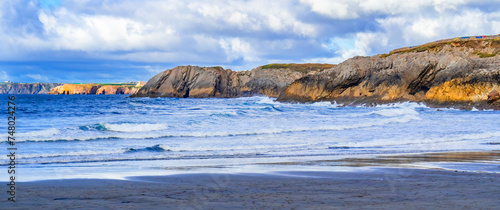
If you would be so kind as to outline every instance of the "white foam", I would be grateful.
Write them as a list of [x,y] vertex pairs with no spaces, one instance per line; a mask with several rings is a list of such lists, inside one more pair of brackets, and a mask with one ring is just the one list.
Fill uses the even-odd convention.
[[[74,156],[80,156],[99,155],[119,154],[120,154],[124,152],[123,150],[109,151],[97,151],[88,150],[84,151],[80,151],[61,153],[57,153],[37,154],[19,154],[20,158],[44,158],[55,157]],[[3,158],[1,159],[5,159],[7,158]]]
[[106,123],[101,123],[106,129],[110,131],[125,132],[143,132],[152,131],[163,130],[167,129],[168,125],[166,124],[153,124],[141,123],[143,124],[127,123],[116,124]]
[[219,112],[221,111],[215,111],[217,112],[212,112],[212,114],[210,115],[215,116],[236,116],[239,114],[235,111],[225,111]]
[[58,129],[54,128],[51,128],[47,129],[38,131],[34,131],[25,133],[17,133],[16,136],[19,137],[48,137],[60,134],[60,132]]
[[392,123],[407,123],[413,120],[420,120],[419,116],[411,115],[403,115],[405,116],[400,116],[383,119],[374,119],[366,122],[350,125],[334,125],[311,127],[274,128],[268,128],[256,130],[250,130],[242,131],[238,130],[232,131],[211,131],[195,132],[185,131],[177,132],[174,130],[166,130],[167,125],[163,124],[133,124],[129,123],[117,124],[102,123],[108,130],[117,131],[115,132],[89,131],[83,131],[79,129],[65,129],[65,132],[55,132],[50,136],[26,136],[22,138],[16,139],[16,141],[69,141],[78,140],[83,141],[101,139],[119,138],[122,139],[146,139],[168,137],[219,137],[243,135],[257,135],[276,134],[290,132],[315,131],[326,131],[330,130],[335,131],[371,127],[384,125]]
[[255,103],[262,104],[275,104],[273,105],[281,104],[280,102],[276,102],[275,99],[276,98],[264,97],[257,97],[255,98],[260,98],[260,100]]
[[480,133],[460,135],[452,135],[443,137],[435,138],[410,139],[379,139],[370,141],[358,142],[349,142],[338,146],[357,147],[376,147],[391,146],[414,145],[424,145],[441,143],[450,142],[456,142],[470,140],[476,140],[487,139],[496,137],[500,137],[500,132],[483,132],[485,133]]
[[409,102],[409,101],[407,102],[400,102],[396,103],[382,104],[377,105],[374,107],[387,108],[395,108],[393,107],[400,108],[428,108],[425,104],[421,103],[413,102]]
[[323,101],[321,102],[316,102],[311,104],[311,106],[322,107],[331,107],[335,108],[341,106],[334,101],[335,102]]
[[419,115],[419,113],[418,112],[411,108],[401,108],[397,109],[385,109],[372,112],[370,113],[388,117],[391,117],[405,115]]

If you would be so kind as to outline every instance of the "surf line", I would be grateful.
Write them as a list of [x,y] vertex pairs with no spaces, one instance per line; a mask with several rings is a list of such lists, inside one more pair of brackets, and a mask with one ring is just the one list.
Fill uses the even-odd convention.
[[15,102],[15,96],[9,96],[8,107],[8,122],[7,137],[7,141],[9,145],[7,148],[9,154],[7,156],[10,162],[8,169],[9,179],[7,185],[8,189],[7,193],[9,194],[8,201],[15,202],[16,198],[16,173],[15,169],[16,161],[16,154],[17,148],[15,142],[15,138],[16,122],[15,113],[16,109]]

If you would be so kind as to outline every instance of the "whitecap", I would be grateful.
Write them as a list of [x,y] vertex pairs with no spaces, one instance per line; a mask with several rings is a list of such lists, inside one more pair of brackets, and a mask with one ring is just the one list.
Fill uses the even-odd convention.
[[371,114],[375,114],[387,117],[391,117],[405,115],[419,115],[419,113],[412,108],[402,108],[398,109],[384,109],[372,112],[371,113]]
[[108,131],[125,132],[143,132],[152,131],[163,130],[167,129],[168,125],[166,124],[162,124],[134,123],[125,123],[117,124],[105,123],[101,123]]
[[19,137],[48,137],[60,134],[60,132],[58,129],[54,128],[50,128],[48,129],[36,131],[33,131],[25,133],[17,133],[16,136]]

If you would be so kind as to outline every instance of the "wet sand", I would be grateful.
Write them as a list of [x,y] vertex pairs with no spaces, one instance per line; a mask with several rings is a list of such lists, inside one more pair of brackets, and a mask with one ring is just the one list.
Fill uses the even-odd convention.
[[134,177],[124,180],[74,179],[17,183],[17,203],[7,202],[7,194],[4,194],[4,201],[0,203],[0,209],[116,209],[120,208],[133,209],[222,209],[226,208],[263,209],[293,208],[298,209],[462,209],[500,209],[500,173],[480,173],[444,170],[396,168],[380,168],[375,170],[354,172],[284,172],[272,174],[190,174],[166,176]]

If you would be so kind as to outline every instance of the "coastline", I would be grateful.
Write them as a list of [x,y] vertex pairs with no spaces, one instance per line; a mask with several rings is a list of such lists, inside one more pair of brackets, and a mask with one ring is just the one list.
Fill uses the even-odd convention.
[[[35,208],[54,209],[109,208],[156,209],[160,208],[180,209],[253,208],[263,209],[282,208],[295,208],[330,209],[334,208],[351,209],[367,208],[374,209],[400,208],[411,209],[439,209],[460,208],[497,209],[500,203],[497,199],[493,199],[500,191],[500,168],[494,162],[499,160],[500,150],[491,151],[388,155],[369,158],[344,159],[332,161],[319,161],[315,164],[330,166],[314,171],[298,171],[299,167],[291,167],[287,170],[264,172],[241,172],[229,173],[223,170],[219,172],[200,172],[169,175],[141,176],[133,176],[122,179],[62,179],[22,182],[16,184],[17,203],[3,201],[0,205],[0,209],[31,209]],[[480,169],[488,164],[491,170],[485,171]],[[284,165],[297,166],[293,163],[280,163]],[[343,167],[353,170],[338,170]]]
[[482,209],[497,209],[500,204],[494,197],[498,195],[500,173],[478,173],[425,169],[393,168],[380,168],[363,172],[297,172],[291,171],[272,174],[187,174],[163,176],[131,177],[125,180],[79,179],[40,181],[19,183],[18,188],[19,197],[16,203],[1,202],[0,208],[5,209],[62,208],[66,209],[89,208],[109,208],[156,209],[160,208],[175,209],[253,208],[263,209],[282,208],[298,208],[329,209],[333,208],[352,209],[364,208],[377,209],[386,208],[425,209],[473,208]]

